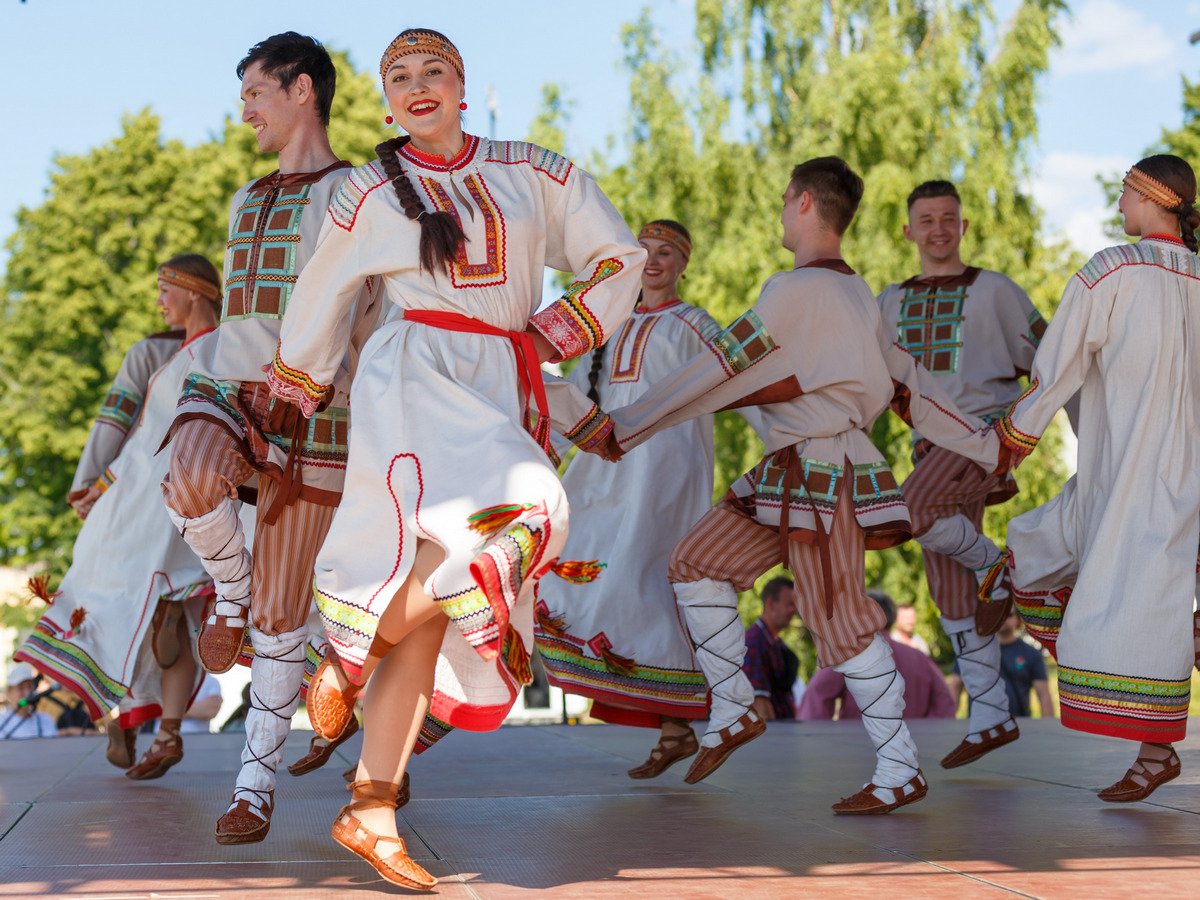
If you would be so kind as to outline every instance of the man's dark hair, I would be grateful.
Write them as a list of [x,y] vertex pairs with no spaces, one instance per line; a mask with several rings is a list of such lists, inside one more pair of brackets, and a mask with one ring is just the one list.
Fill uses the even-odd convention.
[[265,74],[277,79],[284,90],[288,90],[300,74],[307,74],[312,81],[318,115],[325,128],[329,125],[330,111],[336,88],[336,71],[329,55],[321,43],[314,38],[291,31],[272,36],[254,45],[239,63],[236,70],[238,78],[242,79],[246,70],[257,62]]
[[915,202],[921,199],[944,197],[952,197],[961,204],[961,199],[954,184],[944,180],[931,180],[918,185],[910,194],[907,199],[907,207],[910,211]]
[[795,588],[793,580],[785,576],[778,576],[768,581],[761,593],[764,606],[768,601],[773,602],[777,600],[781,594],[783,590]]
[[814,199],[819,220],[838,235],[843,235],[851,223],[864,191],[864,181],[842,158],[830,156],[812,159],[796,166],[791,173],[790,184],[796,197],[806,190]]
[[883,591],[879,590],[871,590],[866,592],[868,597],[874,600],[884,612],[887,622],[884,630],[890,631],[895,624],[897,615],[895,602],[890,595]]

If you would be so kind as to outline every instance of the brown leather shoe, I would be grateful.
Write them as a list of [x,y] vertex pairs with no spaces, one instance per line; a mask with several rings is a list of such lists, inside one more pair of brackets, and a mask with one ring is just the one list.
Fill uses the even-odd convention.
[[109,722],[106,728],[108,743],[105,756],[112,765],[124,769],[130,768],[136,762],[136,740],[138,732],[137,728],[125,729],[121,728],[117,719]]
[[149,749],[137,763],[125,772],[126,777],[132,780],[149,780],[162,777],[170,768],[182,760],[184,756],[183,741],[176,732],[165,741],[156,738]]
[[242,799],[237,800],[233,807],[218,819],[215,830],[215,839],[218,844],[228,845],[260,842],[266,837],[269,831],[271,815],[273,811],[273,790],[269,795],[268,804],[263,808],[267,818],[262,818],[254,812],[248,800]]
[[[247,628],[246,623],[236,618],[217,615],[215,623],[210,624],[207,616],[202,624],[197,642],[197,653],[204,669],[213,674],[219,674],[229,671],[236,663],[242,648]],[[243,615],[248,615],[248,611],[244,611]]]
[[351,716],[342,734],[335,741],[329,742],[315,735],[310,741],[309,752],[303,757],[287,767],[287,771],[294,776],[301,776],[322,767],[329,759],[336,748],[358,732],[359,724],[356,718]]
[[[1154,792],[1158,787],[1178,777],[1181,772],[1181,763],[1179,758],[1172,748],[1170,756],[1165,760],[1139,756],[1121,780],[1098,793],[1099,799],[1108,802],[1136,802],[1144,799]],[[1163,767],[1158,773],[1151,773],[1146,763],[1155,763]]]
[[633,779],[646,779],[656,777],[661,774],[675,762],[693,756],[699,749],[699,741],[690,729],[683,734],[672,737],[661,737],[646,762],[632,769],[626,773]]
[[695,784],[719,768],[736,748],[756,738],[765,732],[767,724],[752,710],[748,710],[730,726],[719,730],[721,743],[715,747],[701,747],[698,754],[689,769],[684,779],[686,783]]
[[327,741],[335,741],[346,729],[350,720],[354,719],[353,707],[360,687],[352,683],[343,691],[327,687],[323,676],[326,670],[332,668],[342,670],[335,651],[329,649],[311,679],[306,701],[309,720],[315,734]]
[[965,765],[1004,745],[1017,740],[1020,736],[1019,728],[1015,719],[1011,717],[1008,720],[992,728],[986,729],[979,733],[984,740],[975,744],[965,739],[941,761],[940,765],[947,769]]
[[[870,782],[861,790],[849,798],[844,798],[832,806],[834,813],[844,815],[881,815],[889,813],[897,808],[920,800],[926,796],[928,788],[927,781],[919,769],[917,774],[902,786],[897,788],[880,788]],[[890,791],[893,799],[889,801],[880,800],[875,791],[886,793]]]
[[178,623],[183,613],[183,604],[179,601],[168,602],[159,600],[151,621],[152,649],[156,661],[161,668],[169,668],[177,662],[181,651],[177,630]]
[[[331,835],[335,841],[372,865],[383,878],[391,883],[416,890],[429,891],[439,882],[411,858],[402,839],[378,835],[363,825],[353,813],[357,811],[376,808],[395,809],[397,796],[403,791],[403,786],[381,781],[360,781],[351,785],[353,800],[341,809],[331,829]],[[386,857],[381,855],[377,848],[380,843],[396,846],[396,850]]]

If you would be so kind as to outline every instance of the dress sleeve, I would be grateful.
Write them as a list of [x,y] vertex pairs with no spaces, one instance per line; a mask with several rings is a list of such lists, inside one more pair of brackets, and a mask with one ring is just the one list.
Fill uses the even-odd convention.
[[1047,327],[1047,323],[1024,291],[1014,282],[1005,278],[1000,285],[997,299],[1007,348],[1014,367],[1018,375],[1026,376],[1030,373],[1034,356]]
[[1102,281],[1091,289],[1077,273],[1068,284],[1057,311],[1047,329],[1032,362],[1030,385],[998,424],[1000,440],[1020,459],[1031,453],[1056,412],[1064,406],[1081,387],[1095,355],[1104,346],[1108,336],[1108,305],[1105,301],[1111,280]]
[[369,194],[389,184],[378,161],[352,171],[334,196],[319,235],[315,251],[301,273],[290,298],[281,325],[280,342],[266,377],[273,394],[299,406],[304,416],[311,416],[333,392],[333,385],[344,372],[342,366],[356,323],[352,310],[360,294],[367,289],[368,277],[382,270],[383,234],[391,228],[393,241],[397,240],[394,230],[408,223]]
[[[562,436],[586,452],[596,452],[597,448],[606,442],[613,429],[611,418],[575,384],[571,381],[543,372],[543,377],[549,410],[552,432]],[[561,454],[569,445],[555,441],[555,452]]]
[[547,224],[546,243],[546,266],[575,274],[563,296],[533,316],[530,323],[559,351],[553,361],[560,361],[584,354],[605,342],[617,326],[629,316],[637,299],[645,254],[627,225],[590,175],[559,158],[557,166],[568,165],[561,183],[548,175],[537,173],[546,195]]

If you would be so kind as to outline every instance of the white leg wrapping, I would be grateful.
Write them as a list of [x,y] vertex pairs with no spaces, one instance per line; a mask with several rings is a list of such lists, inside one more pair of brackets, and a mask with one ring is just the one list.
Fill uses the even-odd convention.
[[745,631],[737,611],[737,595],[730,583],[711,579],[694,582],[673,584],[676,599],[694,646],[697,661],[712,693],[711,712],[707,730],[701,741],[701,747],[714,747],[722,743],[718,731],[732,725],[751,708],[754,695],[753,688],[741,668],[745,655]]
[[175,511],[167,507],[171,520],[184,539],[199,558],[207,573],[213,578],[218,598],[208,624],[216,624],[214,617],[220,615],[246,622],[251,592],[251,557],[246,549],[243,527],[233,502],[226,498],[213,510],[199,517],[189,518],[178,515]]
[[960,673],[970,701],[969,730],[966,741],[977,744],[983,740],[979,733],[1007,721],[1011,716],[1008,697],[1000,672],[1001,655],[999,642],[996,636],[982,637],[975,630],[973,617],[958,619],[942,619],[942,624],[957,654]]
[[[876,750],[877,763],[872,783],[879,787],[894,788],[902,786],[916,775],[919,769],[915,744],[902,718],[905,707],[904,694],[904,680],[896,669],[890,645],[877,633],[870,646],[854,657],[832,667],[845,677],[847,688],[862,712],[864,726]],[[893,796],[888,792],[881,800],[889,803]]]
[[973,523],[965,515],[960,514],[936,520],[926,532],[917,538],[922,548],[950,557],[964,567],[974,571],[981,582],[988,569],[1001,559],[1003,552],[987,537],[977,531]]
[[306,628],[278,635],[267,635],[250,626],[249,633],[255,653],[251,666],[250,708],[246,718],[246,745],[242,754],[242,765],[237,778],[233,800],[246,799],[258,813],[269,803],[270,793],[275,787],[276,771],[283,756],[283,745],[290,731],[291,718],[298,708],[308,632]]

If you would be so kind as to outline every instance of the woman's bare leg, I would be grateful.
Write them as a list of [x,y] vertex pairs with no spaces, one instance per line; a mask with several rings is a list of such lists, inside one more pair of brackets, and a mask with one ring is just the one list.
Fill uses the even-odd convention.
[[[181,616],[176,624],[180,650],[179,657],[173,665],[162,670],[161,686],[162,692],[162,718],[164,722],[168,720],[181,720],[186,713],[195,683],[196,669],[196,662],[193,656],[192,643],[187,632],[186,617]],[[158,738],[163,738],[165,734],[160,730]]]

